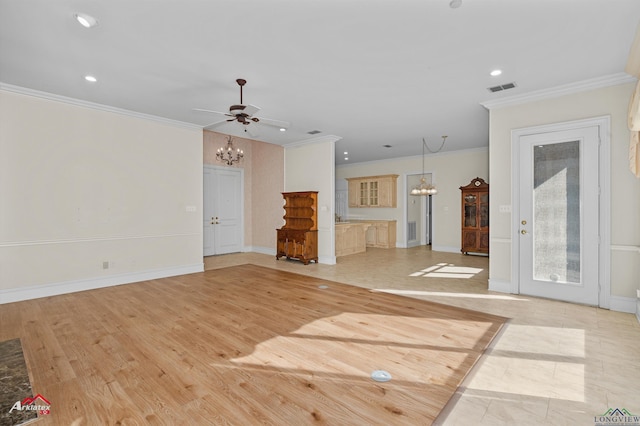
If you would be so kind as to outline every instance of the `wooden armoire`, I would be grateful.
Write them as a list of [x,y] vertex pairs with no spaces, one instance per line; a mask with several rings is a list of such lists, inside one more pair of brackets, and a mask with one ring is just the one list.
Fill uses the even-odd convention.
[[489,253],[489,185],[482,179],[476,176],[468,185],[460,187],[462,200],[461,201],[462,208],[461,215],[461,252],[465,254],[472,253]]
[[282,193],[285,202],[284,205],[285,215],[283,216],[285,223],[283,227],[277,230],[277,247],[276,260],[284,256],[288,259],[297,259],[301,261],[306,265],[312,260],[318,263],[317,209],[317,191],[307,191],[305,192],[288,192]]

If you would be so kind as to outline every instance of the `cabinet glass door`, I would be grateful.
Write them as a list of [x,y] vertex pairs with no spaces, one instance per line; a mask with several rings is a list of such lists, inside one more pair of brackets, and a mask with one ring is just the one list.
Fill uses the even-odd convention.
[[477,222],[476,218],[477,212],[477,204],[476,206],[477,196],[474,194],[467,194],[464,198],[465,205],[464,206],[464,227],[470,227],[472,228],[477,226]]
[[369,183],[369,205],[376,206],[378,205],[378,182],[376,181],[372,181],[370,182]]
[[368,183],[366,182],[360,182],[360,186],[359,197],[360,200],[359,205],[362,206],[366,206],[368,203]]
[[479,209],[480,207],[479,215],[480,213],[480,228],[489,227],[489,193],[480,193],[480,204]]

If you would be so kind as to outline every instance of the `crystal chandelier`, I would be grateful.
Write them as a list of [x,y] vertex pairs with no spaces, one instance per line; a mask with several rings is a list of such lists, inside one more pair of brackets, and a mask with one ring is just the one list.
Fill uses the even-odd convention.
[[432,153],[436,153],[440,151],[443,147],[447,136],[442,136],[443,140],[441,146],[437,150],[433,151],[428,147],[424,138],[422,139],[423,143],[422,150],[422,177],[420,181],[420,184],[411,189],[410,195],[419,196],[425,196],[434,195],[438,192],[435,186],[431,184],[427,184],[425,177],[424,168],[425,151],[425,147]]
[[228,165],[232,165],[238,162],[242,159],[244,155],[243,150],[238,148],[234,149],[233,145],[233,141],[230,135],[229,137],[228,135],[226,147],[222,147],[217,150],[216,157],[218,160]]

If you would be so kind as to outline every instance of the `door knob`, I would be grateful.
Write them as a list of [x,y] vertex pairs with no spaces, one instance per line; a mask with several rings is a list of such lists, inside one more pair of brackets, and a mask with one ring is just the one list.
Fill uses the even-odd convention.
[[525,235],[523,234],[527,234],[527,231],[523,229],[524,230],[519,231],[521,232],[521,234]]
[[526,225],[527,223],[527,221],[526,220],[522,220],[521,223],[522,225]]

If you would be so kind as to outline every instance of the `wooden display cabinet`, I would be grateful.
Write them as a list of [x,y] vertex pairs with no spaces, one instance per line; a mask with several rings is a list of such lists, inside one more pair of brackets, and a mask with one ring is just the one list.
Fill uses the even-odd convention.
[[461,235],[461,252],[465,254],[472,253],[489,253],[489,185],[482,179],[478,177],[471,181],[468,185],[460,187],[462,200]]
[[297,259],[301,261],[306,265],[312,260],[318,263],[317,210],[317,191],[309,191],[305,192],[288,192],[282,193],[285,202],[284,205],[285,214],[283,217],[285,221],[285,225],[281,228],[277,230],[277,247],[276,260],[284,256],[288,259]]

